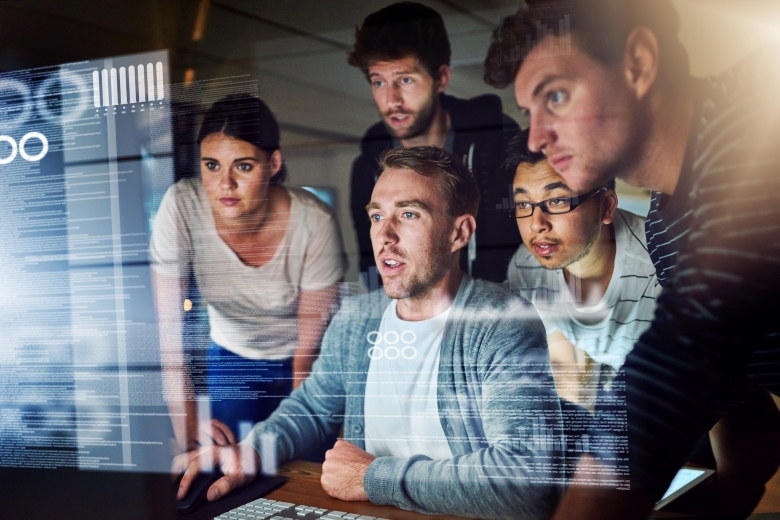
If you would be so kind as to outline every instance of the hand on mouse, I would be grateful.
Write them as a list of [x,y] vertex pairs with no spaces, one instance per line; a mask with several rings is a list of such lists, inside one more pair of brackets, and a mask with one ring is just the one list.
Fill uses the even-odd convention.
[[184,499],[192,482],[202,469],[209,470],[217,464],[225,475],[210,486],[207,493],[207,500],[212,502],[227,494],[234,489],[246,485],[252,481],[261,468],[261,462],[258,454],[252,446],[238,444],[227,446],[208,446],[177,456],[173,462],[173,472],[183,474],[177,495],[178,500]]
[[238,444],[238,441],[231,429],[224,423],[216,419],[213,419],[209,422],[201,423],[200,428],[201,432],[205,434],[211,440],[214,445],[222,446]]

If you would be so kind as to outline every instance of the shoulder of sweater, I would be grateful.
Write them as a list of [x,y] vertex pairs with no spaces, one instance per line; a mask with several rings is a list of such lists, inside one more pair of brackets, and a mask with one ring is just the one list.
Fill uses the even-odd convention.
[[516,316],[518,312],[531,304],[520,296],[510,291],[506,284],[501,284],[468,277],[461,287],[463,294],[459,293],[454,305],[458,307],[458,314],[464,317],[482,320],[500,320],[505,317]]

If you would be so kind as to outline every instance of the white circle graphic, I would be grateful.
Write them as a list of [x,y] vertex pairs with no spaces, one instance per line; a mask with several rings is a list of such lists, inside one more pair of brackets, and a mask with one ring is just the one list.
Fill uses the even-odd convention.
[[[17,91],[22,99],[21,113],[13,119],[6,119],[3,116],[4,121],[0,121],[0,130],[13,130],[27,121],[30,117],[31,112],[30,91],[26,85],[16,80],[5,79],[0,81],[0,99],[5,97],[4,91]],[[2,102],[5,105],[7,101]]]
[[[48,141],[44,135],[38,132],[31,132],[23,136],[23,137],[19,143],[19,153],[27,161],[33,162],[41,160],[48,152],[49,146]],[[25,145],[29,139],[38,139],[42,144],[42,149],[38,154],[31,156],[25,152]]]
[[394,360],[399,358],[400,352],[398,348],[394,346],[390,346],[385,348],[384,352],[384,356],[389,360]]
[[[408,344],[412,344],[416,342],[417,338],[415,331],[407,330],[403,332],[402,332],[400,336],[401,342]],[[407,335],[410,335],[411,339],[406,339]]]
[[[405,359],[409,360],[413,359],[417,357],[418,353],[417,349],[414,346],[408,345],[401,350],[401,356]],[[406,352],[409,351],[409,353]]]
[[[37,90],[36,98],[37,98],[36,106],[39,114],[46,119],[53,122],[73,122],[82,116],[89,106],[90,97],[87,93],[91,91],[82,76],[66,70],[60,70],[58,75],[53,75],[46,79]],[[58,86],[58,94],[63,98],[67,98],[69,109],[60,115],[51,111],[46,103],[46,95],[49,90]],[[74,105],[73,101],[76,95],[78,100]]]
[[381,348],[379,347],[373,346],[375,347],[370,347],[367,351],[367,356],[373,360],[377,360],[382,358],[383,356],[383,352]]
[[[380,332],[376,331],[372,331],[367,334],[367,341],[372,345],[376,345],[382,342],[382,336]],[[372,339],[372,334],[375,335],[373,342]]]
[[8,136],[2,135],[4,136],[0,136],[0,142],[8,142],[11,146],[11,153],[7,157],[0,159],[0,165],[8,164],[14,160],[17,154],[18,148],[17,150],[17,145],[16,141],[12,138]]
[[394,344],[398,342],[399,340],[399,336],[397,332],[392,330],[385,332],[384,335],[384,342],[388,344]]

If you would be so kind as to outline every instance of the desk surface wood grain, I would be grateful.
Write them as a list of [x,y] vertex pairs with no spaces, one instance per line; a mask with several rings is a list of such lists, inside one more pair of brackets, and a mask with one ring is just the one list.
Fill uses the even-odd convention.
[[291,461],[282,466],[279,470],[279,474],[287,479],[286,483],[266,496],[270,499],[319,507],[324,509],[340,511],[396,520],[447,520],[460,518],[452,516],[433,516],[402,510],[392,506],[380,506],[367,502],[347,502],[330,497],[323,489],[320,482],[321,464],[299,461]]
[[[320,483],[321,465],[315,463],[299,461],[291,461],[280,468],[279,474],[288,480],[284,485],[270,493],[267,498],[282,501],[319,507],[330,510],[334,510],[396,520],[443,520],[460,518],[452,516],[431,516],[403,510],[390,506],[379,506],[366,502],[345,502],[331,497],[325,493]],[[780,513],[780,470],[767,484],[766,492],[754,512],[759,513]],[[687,515],[667,511],[653,513],[652,518],[678,518],[682,517],[693,518]]]

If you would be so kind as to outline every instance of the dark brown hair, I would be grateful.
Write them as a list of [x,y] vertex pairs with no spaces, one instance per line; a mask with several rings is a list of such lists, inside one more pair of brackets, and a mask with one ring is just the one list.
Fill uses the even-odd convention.
[[418,3],[410,2],[402,2],[393,4],[367,16],[360,27],[356,28],[354,49],[348,53],[348,63],[361,69],[368,79],[368,68],[378,61],[393,61],[412,56],[416,58],[435,80],[438,76],[438,70],[443,65],[449,65],[451,52],[448,36],[441,15],[433,9]]
[[[647,27],[655,34],[659,45],[659,84],[676,88],[683,81],[687,81],[690,73],[688,55],[678,36],[680,25],[679,15],[669,0],[528,0],[529,9],[521,9],[514,15],[504,18],[494,32],[484,65],[484,81],[497,88],[503,88],[513,82],[525,58],[544,38],[545,34],[561,37],[564,44],[569,42],[595,59],[607,64],[616,64],[622,59],[627,38],[633,29],[640,26]],[[567,52],[561,48],[551,52]]]
[[[521,131],[508,142],[505,153],[505,159],[501,167],[504,173],[505,178],[509,185],[513,184],[515,175],[518,168],[521,164],[532,166],[547,160],[546,156],[540,152],[532,152],[528,147],[529,129]],[[616,186],[614,178],[610,178],[604,185],[608,190],[615,190]]]
[[470,214],[476,218],[480,200],[479,190],[473,174],[457,156],[435,146],[417,146],[408,148],[398,147],[384,151],[379,159],[379,164],[383,171],[390,168],[401,169],[408,169],[426,177],[437,176],[439,186],[446,199],[449,214],[454,217]]
[[[278,124],[268,106],[259,98],[246,94],[231,94],[219,100],[206,112],[198,134],[197,141],[198,145],[211,134],[223,134],[230,137],[248,142],[259,148],[269,155],[279,149],[280,133]],[[286,168],[283,164],[281,168],[271,179],[270,184],[281,184],[286,178]]]

